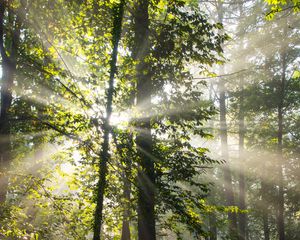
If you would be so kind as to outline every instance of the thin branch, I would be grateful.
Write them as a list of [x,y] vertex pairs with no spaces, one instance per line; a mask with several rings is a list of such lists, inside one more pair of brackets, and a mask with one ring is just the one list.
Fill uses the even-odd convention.
[[236,75],[249,70],[250,69],[241,69],[243,70],[239,70],[239,71],[227,74],[225,74],[209,77],[204,77],[192,78],[195,80],[203,80],[207,79],[220,78],[229,76]]
[[[66,90],[77,99],[85,106],[92,109],[91,103],[90,105],[83,97],[82,99],[82,94],[79,96],[64,83],[57,77],[53,76],[53,73],[45,69],[36,61],[30,57],[28,56],[26,56],[27,60],[28,60],[32,63],[35,68],[41,72],[51,75],[55,81],[56,81],[64,87],[65,89]],[[26,62],[25,62],[26,65],[31,67],[33,67]]]

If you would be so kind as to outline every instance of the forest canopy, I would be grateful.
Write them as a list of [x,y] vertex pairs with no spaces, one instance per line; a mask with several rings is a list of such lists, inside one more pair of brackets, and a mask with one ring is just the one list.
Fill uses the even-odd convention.
[[0,177],[0,239],[89,239],[98,240],[119,239],[124,240],[223,239],[242,240],[259,239],[298,240],[300,235],[300,77],[299,0],[282,1],[190,0],[46,0],[0,0]]

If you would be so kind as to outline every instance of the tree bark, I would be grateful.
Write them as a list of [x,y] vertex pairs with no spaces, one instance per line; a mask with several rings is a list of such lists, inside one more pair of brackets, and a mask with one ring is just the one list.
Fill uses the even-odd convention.
[[137,0],[134,19],[135,24],[134,29],[135,33],[134,44],[134,54],[137,62],[136,69],[137,88],[136,89],[136,100],[137,108],[141,117],[137,123],[139,129],[137,133],[136,140],[137,148],[139,157],[138,182],[138,240],[156,240],[155,221],[155,213],[154,209],[155,205],[155,176],[154,163],[152,157],[152,142],[150,116],[151,108],[151,96],[152,90],[150,66],[148,60],[150,48],[149,41],[149,16],[148,14],[149,0]]
[[[12,87],[16,72],[16,60],[20,37],[20,16],[10,9],[8,1],[0,0],[0,49],[2,61],[2,71],[1,94],[1,100],[0,123],[0,135],[1,139],[0,144],[0,204],[4,203],[6,199],[7,190],[8,186],[8,179],[7,172],[9,169],[11,162],[11,147],[10,134],[9,113],[12,103]],[[5,24],[4,20],[6,9],[10,17],[15,20],[12,22],[12,26],[7,26],[8,29],[12,29],[10,34],[4,32],[5,27],[4,24]],[[9,49],[6,48],[4,42],[4,37],[8,38],[11,34],[11,48]],[[6,53],[9,52],[9,55]]]
[[107,171],[108,171],[107,166],[110,157],[109,152],[109,136],[111,129],[109,123],[110,117],[112,113],[112,108],[114,88],[114,78],[117,71],[117,59],[119,42],[121,37],[122,26],[122,22],[124,10],[125,0],[121,0],[119,4],[115,5],[113,8],[113,18],[112,41],[113,50],[112,52],[110,64],[110,69],[109,86],[107,92],[106,115],[103,125],[103,137],[102,150],[100,155],[99,172],[99,179],[97,185],[97,193],[96,206],[94,218],[94,222],[93,233],[94,233],[93,240],[100,240],[101,233],[101,229],[103,218],[103,206],[104,194],[107,183],[106,179]]
[[123,195],[126,202],[126,204],[124,204],[123,217],[122,227],[121,240],[129,240],[131,239],[130,228],[130,223],[129,219],[130,215],[130,203],[131,197],[130,199],[131,189],[131,184],[129,179],[131,174],[131,163],[128,163],[128,161],[125,167],[125,175],[123,181],[124,184],[123,189]]
[[[131,239],[130,226],[130,216],[131,212],[130,209],[131,203],[130,205],[131,197],[131,185],[130,178],[132,174],[132,162],[131,160],[133,157],[132,151],[133,147],[133,136],[130,132],[130,134],[128,134],[128,141],[129,145],[128,150],[125,157],[124,158],[124,166],[123,189],[123,197],[125,201],[123,213],[123,220],[122,225],[121,240],[129,240]],[[134,98],[132,98],[132,106],[134,102]]]

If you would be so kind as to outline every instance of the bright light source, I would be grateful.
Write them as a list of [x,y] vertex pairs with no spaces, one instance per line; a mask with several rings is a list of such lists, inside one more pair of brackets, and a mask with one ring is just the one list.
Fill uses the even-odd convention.
[[110,124],[113,126],[115,126],[119,128],[125,127],[127,126],[130,119],[130,115],[128,113],[124,112],[120,112],[118,113],[113,113],[110,118]]

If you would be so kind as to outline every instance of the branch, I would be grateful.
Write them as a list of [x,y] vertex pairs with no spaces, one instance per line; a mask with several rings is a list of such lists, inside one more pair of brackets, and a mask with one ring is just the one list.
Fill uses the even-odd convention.
[[239,71],[227,74],[225,74],[209,77],[204,77],[192,78],[195,80],[203,80],[207,79],[220,78],[228,76],[230,76],[242,73],[243,72],[250,70],[248,69],[241,69],[243,70],[239,70]]
[[[54,77],[52,73],[45,69],[36,61],[30,57],[26,55],[27,59],[28,60],[29,60],[38,71],[51,75],[53,78],[55,80],[64,87],[66,91],[67,91],[77,99],[85,106],[92,109],[91,103],[90,105],[82,96],[82,94],[79,96],[65,84],[57,77]],[[31,67],[33,67],[26,62],[25,62],[26,65]]]

